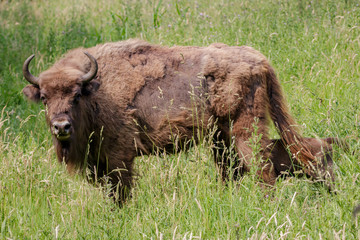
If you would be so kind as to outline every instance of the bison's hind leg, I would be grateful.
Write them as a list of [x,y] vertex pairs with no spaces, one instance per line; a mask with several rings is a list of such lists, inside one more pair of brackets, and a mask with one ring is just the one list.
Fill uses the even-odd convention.
[[262,184],[273,186],[275,183],[277,176],[275,169],[272,163],[269,159],[270,154],[269,149],[266,148],[268,142],[265,137],[255,144],[251,143],[251,132],[247,132],[246,140],[235,136],[234,136],[231,141],[229,137],[225,137],[220,140],[215,138],[214,156],[215,163],[216,163],[223,181],[225,182],[229,180],[235,180],[247,173],[253,173]]
[[261,108],[259,104],[256,108],[242,113],[239,116],[234,122],[232,133],[235,139],[235,144],[239,159],[240,164],[244,172],[250,172],[258,177],[259,181],[266,185],[274,186],[277,176],[274,167],[270,160],[270,152],[268,147],[271,143],[268,137],[268,120],[266,117],[265,110]]
[[213,152],[215,163],[217,167],[223,182],[226,182],[230,180],[236,180],[240,177],[246,172],[248,167],[246,163],[240,160],[237,155],[237,151],[234,148],[236,144],[228,144],[224,141],[219,141],[217,138],[214,142]]

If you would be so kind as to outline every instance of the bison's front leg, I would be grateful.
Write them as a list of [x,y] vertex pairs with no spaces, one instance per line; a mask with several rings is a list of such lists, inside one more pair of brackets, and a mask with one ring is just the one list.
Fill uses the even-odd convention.
[[[106,187],[106,186],[110,187],[108,193],[111,198],[120,205],[129,197],[130,189],[131,191],[133,172],[133,158],[128,158],[124,160],[119,159],[111,156],[113,154],[105,156],[107,157],[104,160],[88,166],[90,171],[89,181]],[[115,153],[114,156],[119,157]]]
[[108,166],[108,172],[107,176],[111,184],[111,188],[110,195],[114,200],[120,204],[124,202],[129,196],[132,184],[133,170],[133,161],[134,157],[126,160],[115,160],[109,161]]

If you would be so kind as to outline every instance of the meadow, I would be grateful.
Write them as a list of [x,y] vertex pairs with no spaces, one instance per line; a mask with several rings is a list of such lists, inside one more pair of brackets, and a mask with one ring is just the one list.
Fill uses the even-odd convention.
[[[352,216],[352,210],[360,201],[360,23],[360,2],[353,0],[258,0],[246,1],[224,0],[153,0],[125,0],[119,1],[75,0],[24,0],[20,1],[0,0],[0,239],[360,239],[359,218]],[[22,75],[22,64],[27,57],[34,53],[36,57],[31,66],[31,72],[35,75],[48,68],[68,50],[79,46],[90,47],[103,42],[123,40],[137,38],[165,46],[186,45],[206,46],[217,41],[231,45],[248,45],[262,52],[272,63],[280,80],[291,112],[306,137],[336,137],[347,139],[349,150],[334,146],[334,156],[337,194],[329,193],[326,188],[307,179],[291,177],[277,180],[275,189],[269,193],[260,187],[253,173],[248,174],[237,181],[230,181],[225,185],[221,180],[206,141],[190,149],[173,155],[161,153],[137,158],[135,164],[137,175],[131,197],[122,208],[117,207],[101,188],[88,184],[82,176],[70,176],[63,165],[57,162],[49,130],[45,123],[44,106],[27,102],[20,91],[27,84]],[[272,128],[271,137],[278,136]]]

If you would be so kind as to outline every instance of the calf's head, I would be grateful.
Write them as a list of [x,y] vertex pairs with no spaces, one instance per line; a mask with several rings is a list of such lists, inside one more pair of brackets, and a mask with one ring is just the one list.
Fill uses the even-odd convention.
[[36,102],[42,101],[46,110],[46,118],[52,133],[57,140],[61,142],[69,142],[80,128],[81,124],[85,124],[86,118],[81,119],[81,115],[86,107],[84,102],[88,96],[98,89],[100,83],[94,80],[97,73],[98,67],[96,59],[88,53],[84,52],[89,60],[86,66],[82,66],[88,71],[85,73],[77,67],[70,64],[59,64],[55,65],[43,73],[38,77],[33,76],[29,71],[28,67],[30,62],[34,57],[34,55],[30,56],[24,63],[23,68],[23,74],[25,78],[30,84],[23,89],[24,95],[29,99]]

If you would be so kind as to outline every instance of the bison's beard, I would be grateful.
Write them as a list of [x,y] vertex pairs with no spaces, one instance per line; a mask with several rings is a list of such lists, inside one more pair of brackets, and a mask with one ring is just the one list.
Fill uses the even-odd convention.
[[89,144],[97,142],[96,134],[92,134],[83,126],[78,126],[78,128],[73,128],[79,131],[74,131],[68,139],[64,140],[60,140],[53,134],[53,141],[59,163],[64,163],[67,165],[67,169],[70,173],[74,173],[80,170],[81,172],[88,165],[88,161],[91,161],[94,149]]
[[64,141],[59,140],[56,136],[53,136],[53,140],[57,155],[59,161],[62,162],[68,163],[69,159],[69,155],[71,147],[72,143],[71,145],[71,137],[68,139]]
[[66,140],[62,141],[61,141],[55,136],[53,136],[54,145],[55,147],[58,160],[61,163],[65,163],[69,172],[72,172],[81,168],[84,162],[86,152],[86,148],[87,144],[85,140],[85,142],[78,141],[76,137],[76,135],[72,134],[70,138]]

